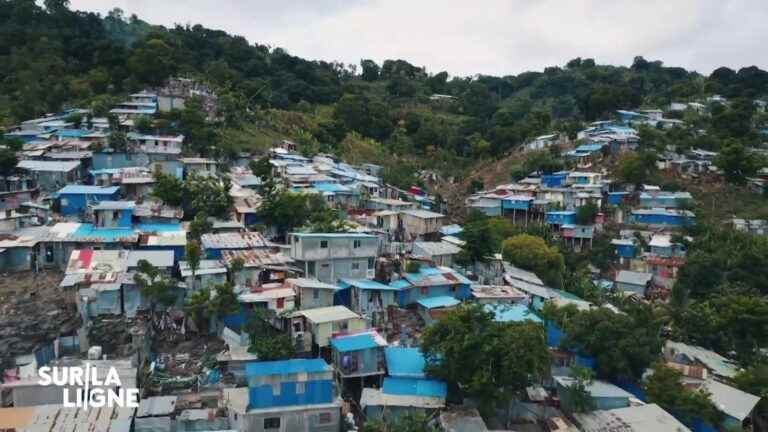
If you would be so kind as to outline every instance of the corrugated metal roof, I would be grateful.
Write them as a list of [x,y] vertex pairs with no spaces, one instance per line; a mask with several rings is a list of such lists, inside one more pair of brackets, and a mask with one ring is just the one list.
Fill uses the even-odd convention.
[[386,285],[376,281],[365,279],[340,279],[345,284],[354,287],[365,290],[398,290],[399,288],[390,285]]
[[92,206],[92,210],[131,210],[136,206],[135,201],[101,201]]
[[112,195],[117,193],[120,189],[118,186],[103,187],[99,186],[87,185],[79,185],[71,184],[64,187],[57,192],[60,194],[79,194],[102,195]]
[[459,300],[453,297],[449,296],[436,296],[438,297],[425,298],[418,300],[417,303],[421,306],[427,309],[450,307],[458,305],[460,302]]
[[416,396],[428,397],[445,398],[447,394],[447,384],[441,381],[426,379],[404,378],[385,377],[382,389],[383,393],[395,395]]
[[411,216],[421,219],[425,219],[444,218],[446,215],[425,210],[417,209],[404,209],[399,211],[401,212],[399,213]]
[[609,410],[600,410],[587,413],[575,413],[574,415],[580,426],[584,432],[631,432],[635,431],[672,432],[691,432],[688,428],[674,417],[655,404],[640,405]]
[[390,394],[386,394],[380,390],[369,388],[363,388],[360,400],[360,406],[364,408],[371,406],[390,407],[408,407],[432,409],[437,409],[445,406],[445,398],[430,397],[406,395]]
[[278,252],[273,252],[265,250],[247,249],[249,250],[222,250],[222,261],[229,265],[235,260],[239,259],[243,261],[244,267],[249,268],[254,267],[284,266],[294,262],[293,259]]
[[201,235],[201,243],[205,249],[237,249],[260,248],[264,248],[269,246],[269,244],[262,234],[257,232],[230,232],[226,233],[209,233]]
[[[592,397],[597,398],[605,397],[606,398],[632,398],[635,396],[630,393],[615,385],[605,381],[595,379],[586,385],[586,389]],[[576,383],[576,377],[556,376],[552,378],[560,385],[564,387],[570,387]]]
[[387,343],[376,331],[336,337],[331,339],[331,346],[339,352],[345,352],[356,351],[380,347],[386,346]]
[[317,324],[334,321],[338,321],[357,318],[360,318],[360,316],[346,307],[344,306],[330,306],[332,307],[314,308],[297,312],[302,315],[312,322]]
[[52,172],[68,172],[80,167],[80,161],[50,161],[28,160],[22,160],[17,165],[18,168],[31,171]]
[[282,375],[304,373],[312,373],[329,372],[333,370],[323,359],[291,359],[287,360],[262,362],[255,362],[246,364],[246,376],[250,377],[265,376]]
[[637,272],[625,270],[620,270],[615,279],[616,283],[621,283],[644,286],[653,279],[653,274],[642,272]]
[[176,396],[157,396],[141,399],[138,410],[137,409],[136,417],[143,417],[166,416],[171,414],[174,412],[178,397]]
[[337,285],[324,283],[316,279],[302,278],[290,278],[286,279],[286,283],[302,288],[328,289],[333,290],[337,290],[341,288]]
[[134,250],[128,251],[127,266],[129,268],[137,267],[140,260],[146,260],[154,266],[157,267],[172,267],[174,264],[174,252],[172,251]]
[[414,242],[413,247],[413,253],[416,255],[422,255],[428,257],[447,255],[455,255],[461,252],[462,248],[446,242]]

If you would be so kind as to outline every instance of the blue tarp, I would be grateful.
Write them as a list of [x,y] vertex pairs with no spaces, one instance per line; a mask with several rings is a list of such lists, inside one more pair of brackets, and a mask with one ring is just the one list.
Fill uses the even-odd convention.
[[426,362],[423,355],[418,348],[396,347],[389,347],[385,349],[385,357],[387,365],[388,373],[391,377],[410,378],[425,378],[424,370]]

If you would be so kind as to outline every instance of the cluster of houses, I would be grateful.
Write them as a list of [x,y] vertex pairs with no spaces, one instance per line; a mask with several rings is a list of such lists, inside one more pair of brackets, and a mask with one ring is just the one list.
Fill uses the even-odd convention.
[[[530,322],[543,327],[554,359],[550,376],[511,408],[513,423],[542,430],[610,430],[619,422],[626,431],[689,429],[634,389],[596,379],[587,388],[596,410],[567,418],[573,366],[595,367],[593,359],[558,347],[564,333],[538,315],[547,302],[589,310],[597,306],[570,293],[549,287],[537,275],[506,263],[499,256],[470,273],[455,264],[462,247],[461,226],[449,223],[438,202],[418,186],[400,190],[381,181],[381,167],[371,164],[351,165],[327,155],[301,156],[292,141],[283,140],[267,154],[276,181],[283,190],[322,196],[327,204],[346,213],[348,228],[345,232],[290,232],[284,242],[276,242],[259,219],[261,180],[246,167],[258,156],[244,155],[226,170],[217,161],[186,154],[183,136],[148,135],[132,130],[137,118],[182,106],[185,96],[206,90],[180,80],[166,93],[137,92],[114,108],[131,144],[120,152],[108,147],[109,124],[94,118],[88,127],[66,123],[72,111],[24,123],[8,134],[24,141],[16,174],[0,181],[0,272],[60,271],[59,289],[78,312],[83,326],[29,353],[19,353],[0,386],[0,429],[138,431],[353,431],[366,421],[424,412],[445,430],[489,430],[477,411],[450,400],[448,384],[427,376],[425,359],[419,348],[421,333],[449,311],[467,303],[479,304],[498,322]],[[471,195],[464,204],[489,216],[502,216],[521,224],[543,223],[574,248],[588,247],[606,222],[607,210],[630,228],[613,242],[620,267],[614,289],[651,298],[659,287],[670,287],[686,253],[673,230],[692,221],[694,215],[685,209],[691,195],[647,186],[637,191],[620,191],[602,173],[576,170],[540,175]],[[182,211],[152,198],[155,171],[181,178],[192,176],[230,179],[233,204],[229,219],[211,221],[211,229],[200,237],[202,256],[199,262],[186,256],[189,225]],[[85,417],[63,405],[62,394],[37,381],[37,368],[47,365],[85,365],[119,369],[123,387],[143,387],[139,409],[98,408]],[[727,361],[704,349],[669,342],[662,356],[684,374],[688,384],[707,389],[731,425],[747,422],[759,398],[736,390],[723,382],[734,373]],[[189,353],[163,354],[151,340],[173,334],[202,346],[211,337],[224,344],[198,376],[169,376],[174,363],[189,361]],[[238,303],[233,312],[209,316],[204,327],[185,314],[185,305],[197,292],[230,283]],[[250,351],[249,323],[256,319],[290,340],[296,353],[295,358],[264,361]],[[135,354],[128,358],[107,358],[89,336],[89,329],[104,322],[134,322],[129,341]],[[589,144],[623,153],[637,146],[637,135],[629,126],[599,123],[584,132]],[[156,306],[137,281],[146,262],[171,283],[169,300]],[[599,211],[580,221],[579,209],[592,203]],[[162,322],[142,322],[158,307],[164,311]],[[168,384],[159,392],[146,389],[159,379]]]

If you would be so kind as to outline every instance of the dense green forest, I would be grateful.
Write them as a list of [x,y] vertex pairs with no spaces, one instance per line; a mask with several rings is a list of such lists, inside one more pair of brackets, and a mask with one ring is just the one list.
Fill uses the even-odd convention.
[[[768,94],[768,73],[753,66],[736,71],[723,67],[706,76],[636,57],[630,67],[599,65],[592,59],[576,58],[559,67],[501,77],[490,76],[452,77],[446,72],[427,71],[404,60],[386,60],[380,65],[364,58],[357,66],[335,62],[311,61],[290,55],[286,50],[248,42],[245,38],[197,25],[168,28],[152,25],[116,10],[103,17],[93,13],[71,10],[66,0],[45,0],[42,6],[31,0],[0,0],[0,124],[8,125],[65,107],[104,107],[131,92],[159,86],[170,76],[191,76],[208,82],[219,94],[220,121],[213,125],[215,134],[206,134],[207,144],[193,149],[204,152],[215,147],[224,155],[265,145],[263,139],[288,135],[308,148],[377,161],[399,161],[392,169],[413,161],[427,167],[456,166],[475,159],[501,156],[525,140],[553,129],[573,134],[587,121],[603,118],[618,108],[661,107],[672,101],[685,101],[719,93],[731,99],[760,97]],[[733,130],[731,119],[747,118],[747,126],[732,133],[741,137],[755,136],[750,104],[734,105],[737,109],[723,109],[721,128]],[[455,99],[430,100],[430,94],[454,95]],[[708,138],[703,147],[719,147]],[[736,111],[746,105],[748,113]]]

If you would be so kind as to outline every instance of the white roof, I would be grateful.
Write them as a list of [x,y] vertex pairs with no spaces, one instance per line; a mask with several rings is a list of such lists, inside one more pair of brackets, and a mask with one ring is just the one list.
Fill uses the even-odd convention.
[[371,388],[363,388],[360,400],[361,407],[374,406],[412,407],[423,408],[441,408],[445,406],[445,399],[432,397],[386,394],[379,390]]
[[334,321],[338,321],[357,318],[360,318],[360,316],[344,306],[332,306],[330,307],[317,308],[299,311],[299,314],[303,315],[310,321],[317,324]]
[[316,279],[302,278],[290,278],[286,279],[286,283],[302,288],[306,288],[327,289],[336,290],[340,288],[335,285],[322,282]]
[[454,255],[460,253],[462,249],[455,245],[445,242],[439,241],[441,242],[415,242],[413,245],[413,253],[415,254],[424,253],[429,257],[445,255]]
[[248,292],[238,296],[238,301],[245,303],[265,302],[271,300],[281,298],[290,297],[295,295],[293,288],[278,288],[276,289],[269,289],[258,292]]
[[654,234],[648,246],[655,247],[672,247],[671,235],[657,234],[655,236]]
[[623,283],[635,285],[645,285],[653,278],[653,274],[642,272],[638,272],[626,270],[620,270],[615,279],[616,283]]
[[50,161],[28,160],[23,160],[18,163],[17,167],[21,169],[25,169],[30,171],[67,172],[71,171],[80,166],[80,161]]
[[[226,273],[227,271],[226,267],[218,260],[200,260],[198,269],[196,270],[195,275],[220,274]],[[187,261],[179,261],[179,267],[182,278],[183,277],[193,276],[191,270]]]
[[691,432],[688,428],[667,412],[654,403],[645,405],[607,410],[600,410],[587,413],[576,413],[574,416],[582,431],[589,432]]
[[417,209],[403,209],[399,213],[422,219],[442,218],[445,217],[443,214],[433,212],[425,210]]
[[702,387],[710,393],[710,398],[716,407],[721,411],[729,416],[741,421],[748,417],[756,405],[760,401],[760,397],[747,393],[735,388],[711,379],[705,381]]
[[174,264],[174,252],[170,250],[131,250],[128,252],[127,265],[129,267],[137,267],[140,260],[146,260],[154,266],[157,267],[172,267]]

